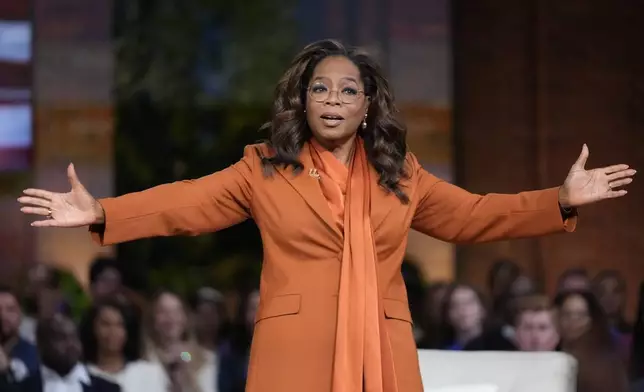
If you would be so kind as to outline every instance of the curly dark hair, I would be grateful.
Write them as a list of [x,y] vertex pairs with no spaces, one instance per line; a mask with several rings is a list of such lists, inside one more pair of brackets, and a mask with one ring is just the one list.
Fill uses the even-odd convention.
[[376,61],[364,51],[355,47],[348,47],[335,40],[322,40],[307,45],[294,59],[276,87],[271,120],[262,126],[262,130],[266,130],[271,134],[267,144],[275,151],[271,157],[261,157],[265,173],[271,173],[272,166],[293,167],[294,173],[299,173],[304,166],[298,159],[302,147],[312,136],[304,111],[307,97],[307,88],[315,68],[323,59],[333,56],[342,56],[353,62],[360,71],[366,97],[370,99],[368,120],[366,129],[357,129],[358,134],[363,139],[368,160],[379,175],[379,185],[389,192],[393,192],[403,203],[408,203],[408,197],[400,188],[400,180],[409,176],[405,169],[406,151],[406,126],[396,118],[398,111],[394,103],[394,98],[388,82]]
[[84,359],[89,363],[95,364],[98,359],[98,343],[95,331],[95,323],[97,318],[104,309],[111,309],[115,310],[121,315],[126,333],[126,340],[123,348],[123,352],[126,362],[130,362],[138,360],[141,356],[141,339],[140,320],[139,316],[135,310],[115,300],[106,300],[93,305],[84,316],[81,321],[79,327]]
[[597,298],[591,291],[581,290],[572,290],[558,293],[553,302],[556,309],[560,312],[567,300],[577,296],[583,299],[587,306],[590,319],[591,319],[591,327],[588,334],[590,344],[598,348],[607,349],[614,349],[614,343],[606,316]]

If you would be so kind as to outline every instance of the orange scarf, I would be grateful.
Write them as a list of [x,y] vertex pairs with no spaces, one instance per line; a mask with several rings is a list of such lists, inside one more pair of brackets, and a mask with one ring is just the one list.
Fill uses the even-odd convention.
[[344,241],[339,292],[334,365],[333,372],[332,392],[397,392],[397,385],[390,342],[387,333],[383,309],[379,299],[376,255],[370,218],[371,203],[370,194],[371,178],[366,154],[362,140],[357,137],[352,161],[348,169],[330,152],[325,149],[312,139],[310,151],[313,163],[320,176],[320,186],[339,227],[344,233]]

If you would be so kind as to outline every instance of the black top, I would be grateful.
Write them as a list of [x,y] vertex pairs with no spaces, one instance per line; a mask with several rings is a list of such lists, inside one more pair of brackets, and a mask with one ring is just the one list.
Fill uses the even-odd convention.
[[[39,372],[21,381],[16,381],[10,372],[0,373],[0,391],[5,392],[43,392],[42,380]],[[91,381],[90,385],[82,384],[84,392],[121,392],[120,386],[101,378],[89,375]]]

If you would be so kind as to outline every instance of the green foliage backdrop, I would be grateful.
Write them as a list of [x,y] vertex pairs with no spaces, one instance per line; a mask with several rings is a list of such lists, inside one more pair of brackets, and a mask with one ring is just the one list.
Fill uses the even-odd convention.
[[[140,190],[163,183],[202,176],[224,168],[240,158],[245,144],[267,137],[256,132],[260,125],[268,119],[272,89],[293,53],[296,34],[291,12],[293,5],[291,0],[248,0],[237,2],[218,0],[119,0],[115,6],[115,40],[117,57],[115,98],[116,114],[116,189],[118,194]],[[192,238],[164,238],[138,241],[119,246],[118,253],[133,287],[152,289],[164,286],[186,293],[203,284],[213,284],[223,289],[256,283],[261,259],[261,243],[256,226],[250,221],[218,233]],[[214,94],[205,94],[200,75],[219,80],[219,91]]]

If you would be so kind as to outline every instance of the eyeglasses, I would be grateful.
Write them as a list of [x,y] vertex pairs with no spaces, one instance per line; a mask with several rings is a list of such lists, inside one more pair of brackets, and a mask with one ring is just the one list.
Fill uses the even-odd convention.
[[356,102],[362,94],[363,96],[365,91],[350,87],[345,87],[340,90],[332,90],[323,85],[314,85],[307,89],[308,93],[313,100],[320,103],[328,100],[332,92],[336,92],[339,100],[345,104],[352,104]]

